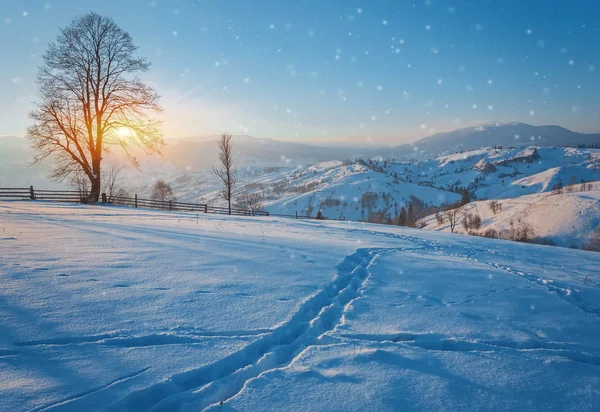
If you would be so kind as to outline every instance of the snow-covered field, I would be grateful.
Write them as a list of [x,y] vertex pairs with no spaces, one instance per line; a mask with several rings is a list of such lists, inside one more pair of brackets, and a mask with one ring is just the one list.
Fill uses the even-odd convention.
[[353,222],[329,222],[182,214],[121,208],[6,201],[0,207],[0,410],[304,410],[486,410],[596,411],[600,406],[600,253]]

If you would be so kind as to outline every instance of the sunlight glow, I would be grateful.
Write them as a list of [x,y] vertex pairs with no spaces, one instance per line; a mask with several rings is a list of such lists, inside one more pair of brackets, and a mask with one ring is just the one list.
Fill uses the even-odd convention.
[[116,135],[121,138],[125,138],[133,136],[135,132],[134,131],[134,130],[128,127],[120,127],[115,130]]

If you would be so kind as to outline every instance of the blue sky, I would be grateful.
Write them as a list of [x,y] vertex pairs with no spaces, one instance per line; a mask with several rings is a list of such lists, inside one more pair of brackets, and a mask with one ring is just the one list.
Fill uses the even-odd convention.
[[302,141],[404,142],[437,132],[489,121],[521,121],[533,124],[558,124],[580,132],[600,132],[600,1],[476,0],[385,1],[181,0],[134,1],[118,0],[0,0],[0,135],[24,134],[35,93],[34,77],[45,47],[72,18],[91,10],[111,17],[129,33],[153,66],[143,77],[162,94],[166,137],[206,136],[223,132]]

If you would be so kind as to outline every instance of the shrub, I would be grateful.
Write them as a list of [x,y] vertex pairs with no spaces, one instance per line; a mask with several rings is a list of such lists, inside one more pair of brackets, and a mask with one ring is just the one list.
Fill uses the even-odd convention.
[[491,200],[488,205],[495,216],[496,213],[497,214],[498,211],[502,210],[502,204],[497,200]]

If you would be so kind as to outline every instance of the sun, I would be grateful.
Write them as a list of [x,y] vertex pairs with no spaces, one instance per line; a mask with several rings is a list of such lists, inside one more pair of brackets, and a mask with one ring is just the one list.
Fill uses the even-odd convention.
[[134,130],[128,127],[120,127],[115,130],[116,135],[121,138],[125,138],[133,136],[135,132],[134,131]]

